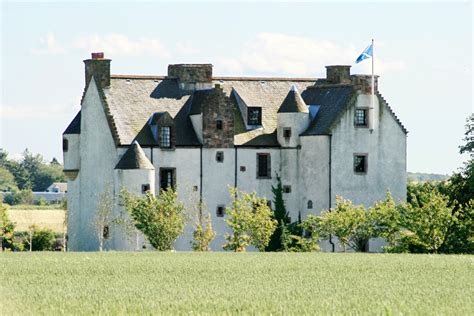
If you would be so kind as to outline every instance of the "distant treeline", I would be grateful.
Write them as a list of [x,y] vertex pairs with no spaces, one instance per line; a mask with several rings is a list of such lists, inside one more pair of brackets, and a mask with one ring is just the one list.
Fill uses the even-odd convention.
[[429,173],[409,172],[407,173],[408,181],[415,182],[422,182],[439,181],[443,181],[448,179],[450,175],[435,174]]

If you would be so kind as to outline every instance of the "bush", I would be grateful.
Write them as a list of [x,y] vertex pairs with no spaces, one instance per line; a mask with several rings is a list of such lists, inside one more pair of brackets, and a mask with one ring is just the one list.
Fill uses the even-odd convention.
[[39,228],[34,225],[30,226],[30,233],[31,235],[24,240],[24,249],[30,249],[33,251],[53,251],[56,240],[56,237],[54,233],[51,229]]
[[3,201],[7,204],[13,206],[11,205],[26,204],[33,204],[34,200],[32,191],[28,189],[13,192],[5,195]]
[[184,205],[177,201],[177,192],[171,188],[161,191],[158,197],[148,192],[143,198],[133,196],[124,189],[121,193],[125,208],[130,214],[136,227],[145,235],[152,246],[159,251],[165,251],[172,250],[175,241],[183,231],[184,227]]

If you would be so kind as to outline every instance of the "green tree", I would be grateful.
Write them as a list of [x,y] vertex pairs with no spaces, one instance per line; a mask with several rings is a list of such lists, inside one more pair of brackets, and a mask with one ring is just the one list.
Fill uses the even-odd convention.
[[307,218],[297,225],[305,235],[295,235],[290,233],[288,226],[284,226],[281,240],[283,247],[284,251],[299,252],[309,252],[318,251],[320,248],[318,244],[320,237],[320,233],[321,217],[312,215],[309,215]]
[[321,235],[327,239],[330,235],[334,235],[340,240],[344,253],[348,246],[356,251],[366,251],[367,244],[369,239],[377,236],[374,221],[363,206],[354,206],[350,200],[346,200],[341,197],[336,197],[336,208],[322,213],[320,227]]
[[392,252],[408,252],[437,253],[447,237],[450,227],[456,219],[453,215],[453,208],[448,205],[449,201],[447,197],[432,189],[431,191],[420,193],[420,197],[412,196],[411,203],[401,204],[399,208],[400,212],[400,231],[390,238],[394,243],[387,249]]
[[45,191],[52,183],[57,182],[65,182],[65,177],[63,173],[63,167],[59,164],[41,164],[36,172],[35,176],[33,179],[33,191]]
[[7,191],[11,192],[12,191],[17,191],[18,189],[15,179],[14,175],[7,169],[4,167],[0,167],[0,191],[4,191],[3,192]]
[[285,226],[290,222],[283,198],[283,191],[281,179],[277,172],[276,176],[277,182],[276,187],[272,185],[273,201],[274,206],[273,213],[273,218],[277,221],[278,225],[271,237],[268,245],[265,250],[268,251],[282,251],[284,247],[281,241],[282,239],[282,235],[285,229]]
[[272,218],[272,210],[268,207],[266,199],[257,197],[255,192],[251,193],[241,192],[234,188],[228,189],[232,199],[232,208],[228,208],[227,212],[229,216],[225,221],[232,230],[233,234],[225,236],[227,243],[222,247],[226,250],[238,252],[245,251],[246,247],[250,245],[254,246],[260,251],[264,251],[269,242],[277,224],[276,220]]
[[8,216],[7,211],[8,210],[6,205],[0,202],[0,243],[1,251],[8,250],[15,250],[14,235],[14,230],[15,226],[13,222],[11,222]]
[[126,209],[130,214],[137,228],[143,233],[154,248],[160,251],[173,250],[173,245],[176,240],[183,231],[185,222],[184,213],[184,205],[177,200],[177,192],[170,187],[166,190],[161,190],[160,194],[157,198],[152,194],[148,192],[144,197],[135,197],[125,190],[122,190],[122,194],[123,203]]

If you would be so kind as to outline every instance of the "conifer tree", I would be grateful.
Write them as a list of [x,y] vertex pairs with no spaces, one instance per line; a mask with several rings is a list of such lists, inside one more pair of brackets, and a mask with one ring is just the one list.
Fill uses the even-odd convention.
[[274,219],[278,222],[278,226],[271,237],[269,244],[266,249],[266,251],[279,251],[283,250],[283,246],[281,241],[281,237],[285,226],[290,222],[283,198],[283,190],[280,176],[276,173],[277,184],[276,187],[272,186],[273,200],[274,207],[273,211],[273,215]]

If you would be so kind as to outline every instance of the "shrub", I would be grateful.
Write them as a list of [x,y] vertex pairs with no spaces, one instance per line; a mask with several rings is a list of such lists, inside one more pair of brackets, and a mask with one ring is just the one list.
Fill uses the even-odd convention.
[[133,196],[125,190],[122,190],[122,198],[125,208],[130,214],[136,227],[143,233],[154,248],[160,251],[172,250],[175,241],[183,231],[184,227],[184,205],[177,201],[177,192],[170,187],[166,190],[161,190],[158,198],[149,192],[143,198]]
[[24,248],[28,248],[32,251],[52,251],[55,243],[56,239],[54,232],[50,229],[43,228],[39,228],[33,224],[30,228],[30,237],[24,240]]
[[195,239],[191,242],[193,251],[208,251],[210,250],[209,246],[212,240],[215,238],[216,234],[212,226],[212,220],[210,214],[208,214],[204,220],[200,215],[195,229],[193,233],[193,239]]
[[225,250],[229,250],[237,252],[245,251],[246,247],[250,245],[254,246],[260,251],[264,251],[268,244],[277,224],[276,220],[272,218],[272,212],[267,203],[266,199],[257,197],[255,192],[249,194],[244,192],[240,192],[235,188],[228,189],[232,199],[232,208],[227,210],[229,217],[225,221],[233,231],[232,235],[227,234],[225,237],[228,242],[222,246]]

